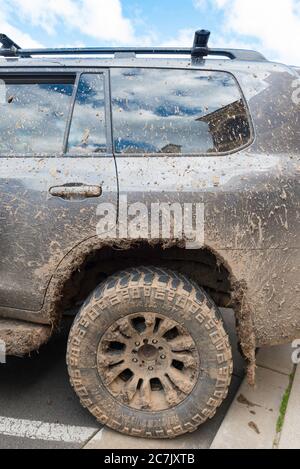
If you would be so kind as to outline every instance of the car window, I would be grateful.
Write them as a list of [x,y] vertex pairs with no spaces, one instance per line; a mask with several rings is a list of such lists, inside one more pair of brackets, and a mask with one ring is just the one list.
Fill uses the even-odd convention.
[[104,81],[103,74],[93,73],[85,73],[81,75],[78,87],[73,114],[69,137],[68,148],[68,153],[76,155],[94,153],[102,153],[107,151],[106,136],[105,113],[104,90]]
[[75,76],[59,76],[50,78],[41,76],[19,77],[21,76],[6,76],[0,76],[0,152],[1,156],[26,155],[52,155],[56,153],[62,153],[64,135],[72,98]]
[[229,73],[192,70],[154,69],[143,69],[139,68],[125,69],[111,69],[114,147],[116,153],[131,154],[158,153],[189,154],[229,152],[245,146],[250,141],[251,133],[246,108],[238,86],[234,78]]

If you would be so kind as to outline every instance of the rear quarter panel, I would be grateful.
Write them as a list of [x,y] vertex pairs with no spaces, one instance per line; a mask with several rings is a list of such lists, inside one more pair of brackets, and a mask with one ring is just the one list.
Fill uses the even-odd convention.
[[275,64],[264,66],[254,64],[235,73],[247,100],[254,127],[255,139],[249,148],[231,155],[214,156],[160,157],[117,156],[120,195],[128,195],[128,203],[143,202],[150,204],[154,202],[203,202],[205,210],[205,245],[218,255],[236,279],[246,285],[246,298],[251,310],[257,345],[287,342],[300,335],[300,240],[299,209],[300,191],[299,187],[300,167],[300,105],[293,100],[295,73],[286,67]]

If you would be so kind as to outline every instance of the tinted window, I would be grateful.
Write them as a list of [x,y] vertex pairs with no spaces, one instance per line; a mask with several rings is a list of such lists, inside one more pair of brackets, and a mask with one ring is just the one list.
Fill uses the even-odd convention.
[[30,77],[2,76],[0,83],[0,152],[2,156],[18,154],[53,154],[62,151],[64,134],[72,97],[74,77],[57,77],[53,78],[41,77]]
[[84,154],[96,152],[106,152],[106,138],[105,115],[104,92],[104,87],[103,74],[83,74],[81,76],[77,92],[69,138],[68,152],[72,154]]
[[192,70],[139,69],[111,69],[112,91],[113,123],[115,152],[120,153],[203,153],[232,151],[248,143],[250,139],[250,129],[245,106],[238,87],[233,77],[229,74],[222,72],[211,72]]

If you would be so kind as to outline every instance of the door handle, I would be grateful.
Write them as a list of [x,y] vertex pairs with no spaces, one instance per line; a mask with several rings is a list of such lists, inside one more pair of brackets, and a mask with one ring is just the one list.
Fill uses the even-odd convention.
[[49,193],[53,196],[59,197],[65,199],[81,199],[93,197],[98,197],[102,194],[102,190],[101,186],[95,185],[88,185],[80,183],[69,183],[59,186],[54,186],[49,189]]

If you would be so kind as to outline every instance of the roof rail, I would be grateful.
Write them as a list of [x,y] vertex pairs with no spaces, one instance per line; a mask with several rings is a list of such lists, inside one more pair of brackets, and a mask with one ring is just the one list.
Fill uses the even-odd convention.
[[208,56],[223,56],[233,60],[260,61],[265,61],[266,59],[263,55],[258,52],[250,50],[234,49],[212,49],[207,47],[210,32],[205,30],[199,30],[195,34],[194,44],[192,48],[183,48],[147,47],[98,47],[76,48],[56,48],[34,49],[22,49],[4,34],[0,34],[0,42],[3,46],[0,50],[0,56],[13,57],[19,57],[26,58],[38,55],[51,55],[55,56],[60,55],[110,55],[126,53],[145,55],[188,55],[192,57],[192,60],[198,60]]
[[2,47],[0,49],[0,55],[8,56],[12,54],[14,54],[21,49],[19,45],[18,45],[7,36],[7,35],[0,33],[0,42],[2,45]]

